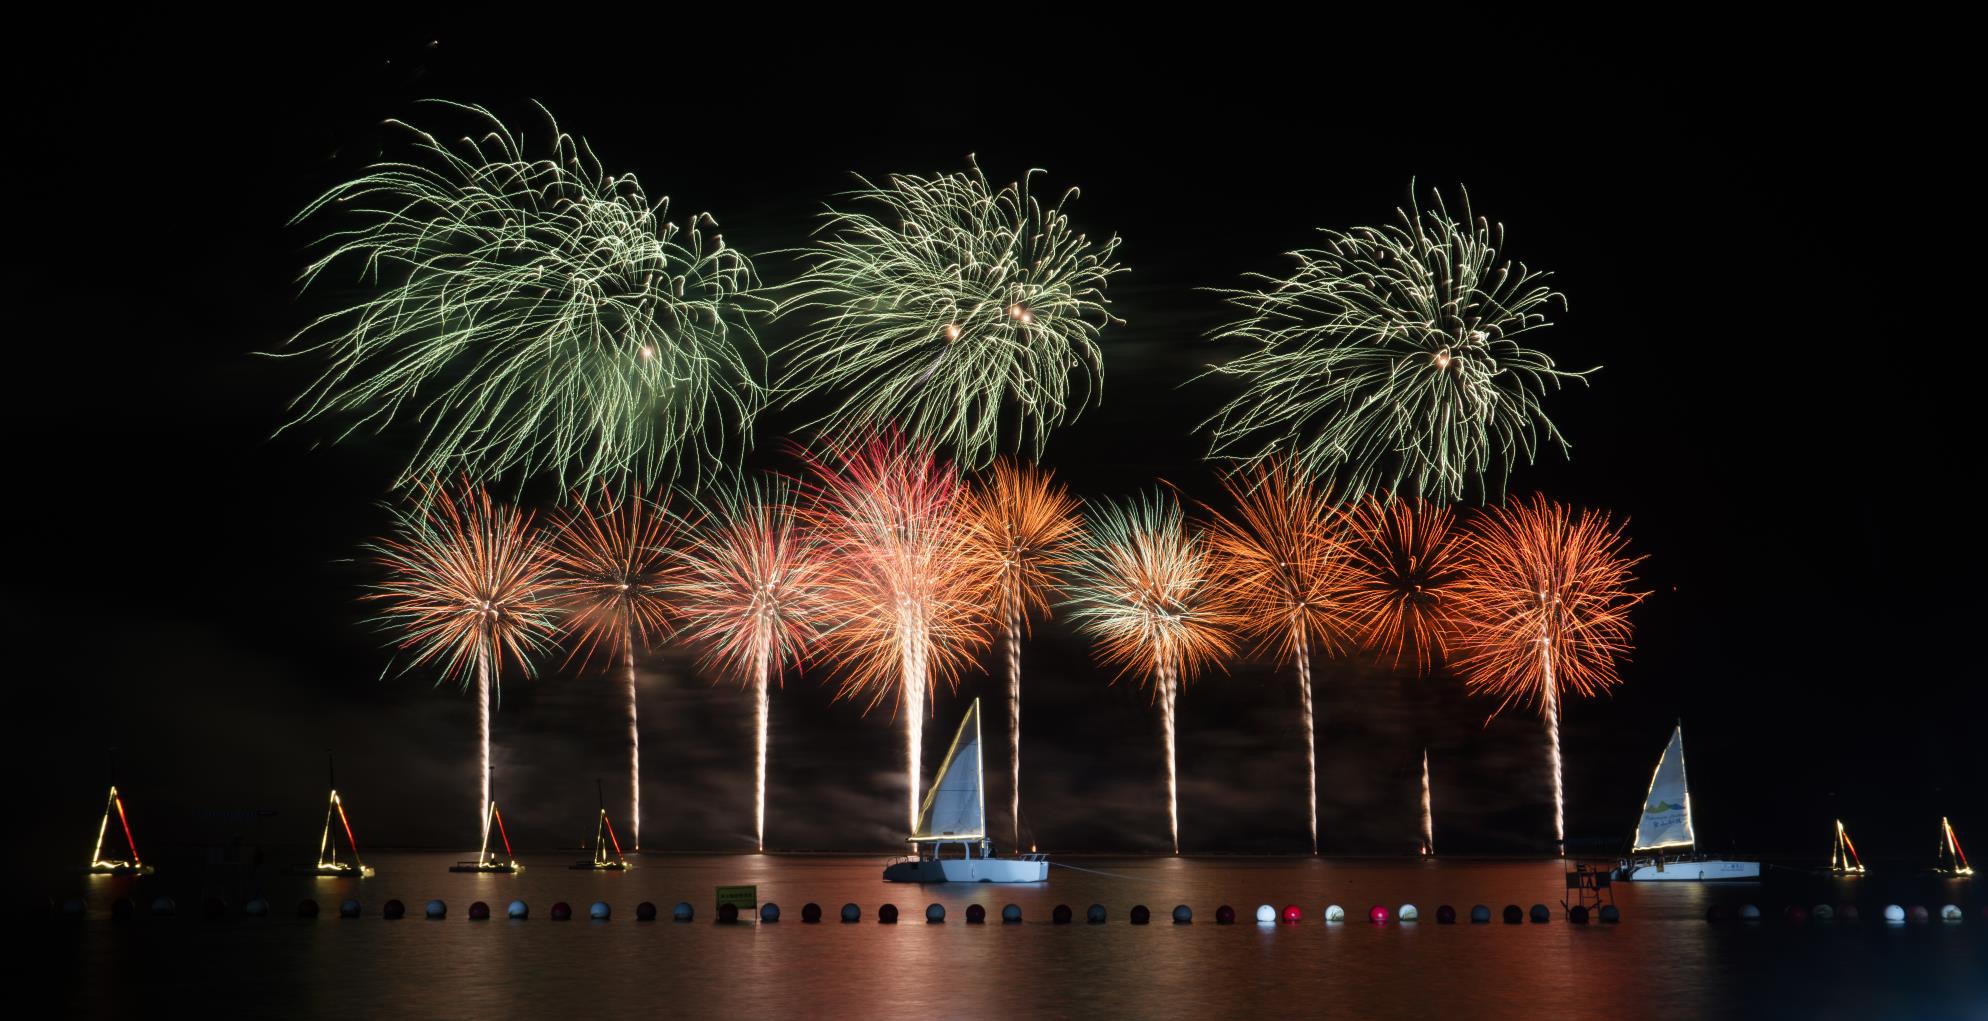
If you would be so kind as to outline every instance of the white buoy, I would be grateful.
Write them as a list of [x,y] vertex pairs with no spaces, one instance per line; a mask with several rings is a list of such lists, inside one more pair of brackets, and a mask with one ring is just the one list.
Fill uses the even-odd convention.
[[1957,905],[1948,904],[1941,907],[1939,914],[1942,921],[1958,923],[1963,920],[1963,913]]
[[1277,913],[1274,907],[1268,904],[1262,904],[1256,911],[1256,922],[1264,924],[1275,924],[1277,917]]
[[589,915],[591,919],[605,921],[610,919],[611,911],[609,904],[603,901],[597,901],[590,906]]
[[1401,922],[1412,922],[1419,920],[1419,912],[1416,906],[1412,904],[1402,904],[1397,911],[1397,919]]
[[524,920],[529,918],[529,909],[527,903],[522,900],[513,900],[507,907],[507,916],[512,919]]
[[1835,917],[1835,911],[1832,905],[1826,904],[1818,904],[1811,911],[1811,917],[1817,921],[1832,921]]
[[441,899],[432,899],[425,904],[425,913],[427,918],[434,919],[446,918],[446,904]]
[[81,916],[85,910],[83,899],[72,897],[63,901],[61,910],[64,915],[73,916]]
[[1890,904],[1885,907],[1883,912],[1885,921],[1895,923],[1902,923],[1905,919],[1905,912],[1902,906],[1895,904]]
[[1324,920],[1329,923],[1337,923],[1345,921],[1345,911],[1340,905],[1332,904],[1327,907],[1324,912]]

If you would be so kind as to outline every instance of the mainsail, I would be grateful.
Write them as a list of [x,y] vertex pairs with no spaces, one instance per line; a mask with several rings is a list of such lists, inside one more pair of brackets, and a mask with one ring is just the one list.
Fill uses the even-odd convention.
[[1695,845],[1691,816],[1680,725],[1675,729],[1654,774],[1643,808],[1633,847],[1635,852]]
[[[330,793],[328,808],[321,840],[319,857],[316,868],[321,869],[350,868],[370,874],[370,870],[366,868],[360,860],[355,838],[346,815],[340,795],[334,787]],[[345,835],[351,851],[352,865],[346,866],[338,860],[336,834],[332,826],[334,815]]]
[[[108,798],[91,858],[91,867],[98,869],[121,868],[143,868],[142,863],[136,848],[122,801],[114,784],[109,790]],[[106,860],[103,856],[104,839],[108,829],[108,823],[114,811],[116,815],[125,838],[125,845],[130,858]]]
[[1943,817],[1938,871],[1948,875],[1959,876],[1971,876],[1973,872],[1958,842],[1953,829],[1947,818]]
[[1860,874],[1865,871],[1842,822],[1836,820],[1836,841],[1832,854],[1831,871],[1841,874]]
[[979,703],[976,698],[957,732],[948,754],[923,802],[916,831],[910,839],[915,842],[981,840],[986,834]]

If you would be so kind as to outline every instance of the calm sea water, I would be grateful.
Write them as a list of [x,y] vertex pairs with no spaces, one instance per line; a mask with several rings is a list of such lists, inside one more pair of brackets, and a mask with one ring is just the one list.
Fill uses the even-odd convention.
[[[1563,864],[1553,861],[1077,858],[1038,886],[902,886],[880,882],[881,858],[826,856],[645,856],[625,875],[572,872],[570,853],[529,856],[519,876],[450,875],[451,854],[407,853],[368,856],[380,874],[363,882],[282,877],[273,870],[168,869],[148,879],[73,879],[53,892],[85,897],[87,917],[38,921],[39,981],[60,990],[69,1013],[96,1016],[205,1008],[256,1015],[370,1017],[394,1012],[463,1019],[666,1010],[704,1015],[917,1018],[1128,1016],[1626,1017],[1988,1018],[1988,919],[1977,883],[1899,875],[1844,882],[1773,869],[1761,885],[1619,885],[1620,925],[1571,925],[1561,913]],[[779,924],[714,925],[714,887],[749,883],[784,912]],[[1437,925],[1437,905],[1553,906],[1550,925]],[[1966,922],[1886,926],[1880,911],[1886,902],[1961,905]],[[1778,917],[1786,904],[1858,903],[1863,921],[1795,924]],[[1769,920],[1754,924],[1704,922],[1709,905],[1759,904]],[[965,925],[965,908],[980,902],[994,919],[1009,901],[1023,908],[1024,925]],[[1251,920],[1259,903],[1302,908],[1301,925],[1259,926]],[[1420,907],[1419,924],[1365,922],[1370,905]],[[241,901],[257,893],[272,900],[270,918],[244,918]],[[212,894],[230,901],[225,920],[204,920],[200,902]],[[179,901],[176,916],[150,917],[145,907],[162,892]],[[529,922],[502,920],[505,904],[520,897],[532,906]],[[349,895],[364,902],[364,918],[339,920],[336,903]],[[140,905],[131,921],[112,921],[111,903],[125,895]],[[324,909],[316,921],[295,918],[296,900],[310,896]],[[406,920],[383,921],[380,906],[391,897],[408,904]],[[828,921],[806,926],[799,917],[805,902],[819,902]],[[901,910],[899,925],[878,925],[876,907],[890,901]],[[834,922],[843,902],[862,905],[861,925]],[[431,897],[448,902],[446,921],[419,917]],[[1322,909],[1340,903],[1356,921],[1326,925]],[[667,920],[678,900],[697,907],[693,924]],[[613,906],[611,922],[583,920],[596,899]],[[635,905],[656,902],[663,921],[637,923]],[[564,900],[581,920],[551,922],[552,903]],[[498,919],[470,922],[468,907],[485,900]],[[1194,925],[1168,923],[1177,903],[1193,907]],[[1077,924],[1051,925],[1056,904],[1071,905]],[[1152,908],[1154,925],[1129,925],[1133,905]],[[1090,903],[1108,908],[1105,926],[1083,924]],[[945,925],[923,923],[927,903],[946,906]],[[1236,907],[1238,925],[1215,925],[1219,905]]]

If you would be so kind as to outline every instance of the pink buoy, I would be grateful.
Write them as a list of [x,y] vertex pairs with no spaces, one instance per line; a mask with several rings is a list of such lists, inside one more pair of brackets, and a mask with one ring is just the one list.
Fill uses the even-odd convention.
[[1388,911],[1383,905],[1374,905],[1369,912],[1369,920],[1376,924],[1383,924],[1387,922],[1388,918]]
[[1302,913],[1300,907],[1294,904],[1285,906],[1281,914],[1282,921],[1286,924],[1296,924],[1300,922],[1302,918]]

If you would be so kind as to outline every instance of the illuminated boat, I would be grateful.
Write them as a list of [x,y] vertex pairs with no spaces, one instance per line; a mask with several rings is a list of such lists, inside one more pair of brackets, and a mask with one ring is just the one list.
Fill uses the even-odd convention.
[[[479,855],[475,860],[459,861],[448,870],[453,873],[480,873],[509,874],[523,871],[523,865],[517,862],[512,852],[497,803],[493,795],[489,803],[482,829],[482,842]],[[500,859],[489,849],[488,838],[493,828],[498,832],[504,849],[504,856]],[[494,791],[494,769],[491,774],[493,778],[491,786]]]
[[[287,874],[342,878],[366,878],[374,875],[374,870],[361,861],[354,836],[339,793],[335,785],[335,776],[328,758],[328,778],[330,789],[327,811],[321,837],[320,848],[316,863],[311,865],[297,865],[286,869]],[[340,860],[333,823],[335,817],[346,838],[351,861]]]
[[1616,877],[1629,881],[1758,881],[1760,873],[1759,861],[1701,854],[1696,851],[1680,724],[1674,731],[1653,776],[1629,856],[1620,861]]
[[[139,876],[154,874],[153,867],[142,863],[131,834],[127,816],[117,789],[113,784],[110,789],[90,862],[81,870],[90,875]],[[104,839],[108,832],[108,823],[114,811],[118,819],[129,857],[125,859],[107,859],[104,855]]]
[[1829,871],[1832,875],[1848,878],[1853,878],[1863,875],[1865,870],[1841,820],[1837,820],[1835,824],[1836,834]]
[[1942,817],[1940,845],[1938,851],[1937,863],[1932,871],[1937,874],[1952,877],[1971,877],[1974,872],[1964,855],[1951,824],[1946,817]]
[[[603,795],[597,818],[597,826],[593,843],[594,853],[591,860],[575,862],[570,868],[577,870],[610,871],[623,871],[629,867],[622,853],[605,809]],[[613,850],[612,857],[607,853],[610,845]],[[599,785],[597,780],[597,796],[599,796]]]
[[[994,854],[986,825],[979,700],[974,700],[923,803],[916,832],[908,838],[916,853],[889,863],[883,873],[884,881],[920,883],[956,882],[1029,883],[1046,881],[1049,864],[1046,855],[1031,853],[1004,857]],[[961,857],[943,857],[944,848],[957,843]]]

